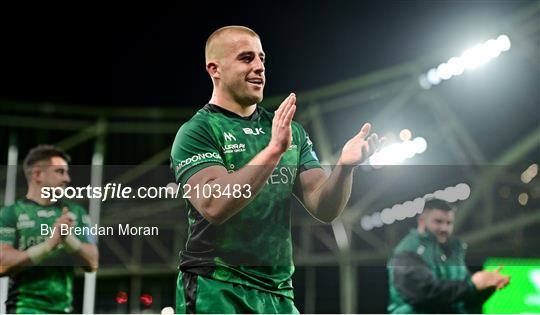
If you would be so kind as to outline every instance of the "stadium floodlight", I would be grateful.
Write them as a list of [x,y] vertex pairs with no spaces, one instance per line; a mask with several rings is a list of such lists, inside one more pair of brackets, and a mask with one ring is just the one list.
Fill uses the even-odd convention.
[[402,141],[407,141],[411,140],[412,136],[412,132],[408,129],[404,129],[400,131],[399,136]]
[[520,193],[518,197],[518,201],[520,205],[525,206],[527,205],[529,197],[527,193]]
[[521,174],[521,181],[526,184],[527,184],[532,181],[533,178],[537,176],[538,172],[538,164],[535,163],[531,165]]
[[379,168],[384,165],[395,165],[399,164],[405,160],[413,157],[414,155],[424,153],[427,147],[427,142],[423,137],[418,137],[412,140],[410,140],[391,144],[385,147],[370,157],[369,162],[374,168]]
[[492,59],[497,57],[503,52],[508,51],[511,47],[511,43],[509,37],[503,34],[494,39],[490,39],[483,43],[478,44],[471,48],[464,51],[461,56],[450,58],[446,63],[442,63],[423,74],[419,78],[419,83],[423,89],[428,89],[439,84],[443,81],[462,74],[466,70],[473,70],[488,62]]
[[448,66],[450,67],[450,72],[452,76],[456,76],[461,75],[464,71],[465,67],[461,58],[455,57],[451,57],[448,62]]
[[498,37],[496,41],[497,41],[498,47],[502,52],[507,51],[511,48],[511,44],[510,40],[508,36],[503,34]]
[[461,183],[457,185],[448,187],[442,190],[438,190],[432,193],[427,194],[422,197],[418,197],[411,201],[407,201],[401,204],[397,204],[393,206],[374,213],[370,215],[366,215],[361,218],[360,224],[363,229],[367,231],[387,225],[393,224],[394,222],[401,221],[407,218],[411,218],[422,213],[425,204],[425,200],[432,198],[436,198],[444,200],[451,203],[461,200],[465,200],[469,198],[471,191],[469,185],[465,183]]

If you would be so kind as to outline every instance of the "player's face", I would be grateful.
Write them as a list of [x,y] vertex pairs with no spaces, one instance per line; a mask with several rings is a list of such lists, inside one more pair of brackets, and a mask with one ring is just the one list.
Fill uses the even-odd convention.
[[223,89],[234,101],[243,106],[249,106],[262,101],[265,82],[265,65],[264,67],[265,56],[259,38],[245,34],[237,33],[239,34],[231,34],[231,37],[227,44],[225,55],[221,63],[221,82]]
[[439,243],[446,243],[448,239],[453,232],[455,215],[454,211],[445,211],[437,209],[433,209],[426,213],[423,219],[423,223],[426,229],[432,233],[436,236]]
[[68,164],[63,158],[59,157],[52,157],[49,162],[43,163],[43,167],[41,167],[41,170],[37,177],[38,177],[38,182],[44,187],[66,187],[70,183],[69,168]]

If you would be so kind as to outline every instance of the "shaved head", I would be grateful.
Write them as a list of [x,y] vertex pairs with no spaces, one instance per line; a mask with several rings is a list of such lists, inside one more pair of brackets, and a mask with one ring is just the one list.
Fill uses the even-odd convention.
[[264,63],[266,58],[259,35],[249,28],[242,26],[226,26],[217,30],[209,36],[205,48],[206,70],[211,78],[214,88],[211,101],[224,107],[248,113],[253,110],[252,106],[262,100],[265,80],[265,68]]
[[209,37],[206,42],[205,51],[205,60],[208,65],[209,61],[222,58],[227,47],[229,37],[226,35],[235,34],[244,34],[259,38],[259,35],[251,29],[247,27],[241,26],[232,25],[223,27],[213,32]]

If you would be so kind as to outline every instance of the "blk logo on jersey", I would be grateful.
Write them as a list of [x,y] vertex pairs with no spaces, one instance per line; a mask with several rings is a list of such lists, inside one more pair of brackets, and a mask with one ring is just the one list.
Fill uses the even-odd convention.
[[250,135],[254,135],[265,134],[265,131],[264,133],[263,128],[255,128],[255,130],[254,130],[251,128],[242,128],[245,134]]

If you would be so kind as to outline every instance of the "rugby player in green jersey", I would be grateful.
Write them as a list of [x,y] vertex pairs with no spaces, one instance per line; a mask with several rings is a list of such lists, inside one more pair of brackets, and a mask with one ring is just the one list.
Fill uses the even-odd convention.
[[[74,266],[81,266],[87,271],[96,271],[98,264],[98,250],[92,235],[61,235],[60,228],[62,224],[75,227],[84,227],[89,225],[89,217],[81,206],[65,201],[52,202],[41,195],[41,187],[65,187],[70,181],[68,162],[70,158],[62,149],[49,145],[40,145],[30,151],[25,159],[23,167],[28,183],[28,191],[25,198],[17,201],[13,205],[3,208],[0,212],[0,275],[10,277],[6,309],[8,313],[72,313],[72,290]],[[42,232],[54,227],[54,234]]]
[[176,309],[178,313],[298,313],[293,301],[293,289],[291,279],[293,272],[290,201],[294,193],[313,217],[329,223],[341,213],[350,196],[354,168],[375,152],[382,142],[375,134],[369,135],[371,125],[365,124],[357,135],[346,143],[337,164],[329,176],[321,168],[305,129],[293,120],[296,109],[296,97],[292,92],[273,114],[256,104],[262,100],[265,81],[265,55],[258,35],[251,29],[240,26],[228,26],[215,31],[207,40],[205,52],[207,70],[213,82],[213,93],[210,101],[178,130],[171,152],[171,166],[184,195],[188,209],[189,230],[186,246],[181,252],[180,272],[177,280]]

